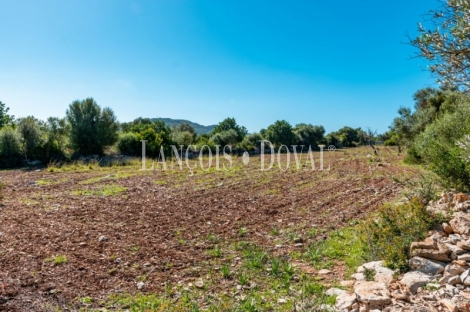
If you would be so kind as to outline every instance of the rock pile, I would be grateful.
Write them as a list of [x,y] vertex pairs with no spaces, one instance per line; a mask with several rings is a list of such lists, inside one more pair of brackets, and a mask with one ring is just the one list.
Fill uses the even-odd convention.
[[395,272],[385,267],[382,261],[373,262],[364,264],[358,268],[357,273],[352,275],[355,281],[342,281],[345,285],[354,283],[352,292],[334,288],[327,291],[327,295],[337,295],[336,302],[336,310],[353,312],[366,311],[437,311],[470,312],[470,199],[468,194],[447,192],[442,197],[438,202],[428,204],[428,210],[446,214],[451,217],[451,221],[436,227],[423,242],[413,242],[410,249],[412,257],[408,262],[412,271],[400,276]]

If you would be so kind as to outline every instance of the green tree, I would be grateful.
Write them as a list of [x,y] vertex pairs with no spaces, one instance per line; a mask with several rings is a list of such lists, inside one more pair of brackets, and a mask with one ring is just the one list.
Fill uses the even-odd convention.
[[466,0],[446,0],[440,8],[431,11],[426,18],[427,27],[419,22],[418,26],[419,36],[414,39],[410,39],[410,43],[415,47],[419,49],[418,56],[427,59],[431,64],[430,68],[431,72],[437,76],[438,82],[445,83],[449,83],[461,87],[464,91],[469,92],[470,88],[469,73],[470,75],[470,1]]
[[231,130],[234,130],[237,134],[236,142],[241,142],[248,132],[246,128],[237,124],[235,119],[233,118],[226,118],[216,126],[212,132],[212,136],[213,135]]
[[115,116],[113,112],[110,108],[101,109],[99,105],[91,97],[81,101],[77,100],[71,103],[66,113],[66,118],[70,125],[70,143],[75,152],[82,154],[97,154],[102,155],[105,148],[114,144],[118,138],[118,124]]
[[7,108],[5,103],[2,103],[0,100],[0,129],[4,127],[5,126],[13,124],[14,118],[14,116],[10,115],[8,115],[9,108],[8,107]]
[[[139,142],[139,145],[133,143],[127,146],[134,146],[135,149],[131,155],[141,155],[142,145],[141,140],[146,140],[146,155],[150,157],[157,157],[160,152],[160,147],[163,146],[165,154],[170,154],[172,145],[176,143],[172,139],[172,132],[169,126],[166,125],[163,121],[159,120],[152,121],[151,119],[145,118],[138,118],[129,123],[123,123],[121,126],[123,133],[131,133],[135,134]],[[123,150],[120,149],[121,153],[129,153],[129,149]],[[126,140],[130,142],[131,137],[126,137]],[[120,145],[118,142],[118,149]]]
[[295,144],[296,138],[292,126],[286,121],[284,120],[278,121],[268,127],[265,134],[266,139],[278,147],[281,145],[287,145],[287,146]]
[[18,166],[22,163],[21,158],[22,160],[21,140],[20,135],[10,126],[5,126],[0,131],[0,167],[7,168]]
[[25,158],[26,162],[28,162],[28,154],[31,155],[34,153],[35,149],[39,147],[43,142],[44,138],[44,134],[39,124],[39,120],[36,119],[32,116],[27,116],[29,117],[19,119],[17,125],[17,130],[20,135]]
[[297,141],[296,144],[300,145],[311,146],[316,148],[324,138],[325,130],[323,126],[314,126],[310,124],[301,123],[296,125],[293,131],[297,137]]

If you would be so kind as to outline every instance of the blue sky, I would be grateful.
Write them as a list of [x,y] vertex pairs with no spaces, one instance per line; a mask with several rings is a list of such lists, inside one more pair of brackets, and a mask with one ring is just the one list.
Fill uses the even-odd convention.
[[234,117],[251,132],[264,128],[277,120],[284,119],[294,125],[301,122],[324,125],[328,133],[346,125],[386,131],[400,106],[413,106],[412,95],[419,88],[434,85],[434,80],[425,69],[428,63],[420,59],[410,59],[414,52],[412,47],[403,43],[407,41],[406,34],[414,35],[422,14],[438,6],[436,0],[392,1],[357,0],[326,1],[322,0],[300,1],[181,1],[177,0],[151,1],[99,0],[37,1],[0,0],[0,98],[15,116],[33,115],[41,119],[51,116],[63,117],[68,106],[73,100],[92,97],[103,107],[112,107],[120,121],[130,121],[137,117],[164,117],[186,119],[206,125],[217,123],[226,117]]

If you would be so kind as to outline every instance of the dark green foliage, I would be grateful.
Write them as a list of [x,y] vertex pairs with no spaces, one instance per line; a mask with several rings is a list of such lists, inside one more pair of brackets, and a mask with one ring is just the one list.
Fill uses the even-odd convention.
[[14,120],[14,116],[10,115],[8,115],[9,108],[8,107],[7,108],[5,103],[2,103],[0,100],[0,129],[8,125],[12,125]]
[[[159,120],[153,121],[147,118],[138,118],[131,122],[122,124],[122,129],[124,133],[132,133],[136,136],[128,136],[124,138],[127,142],[121,142],[117,144],[121,152],[125,154],[124,150],[131,155],[141,155],[142,147],[141,140],[146,140],[146,155],[150,157],[158,157],[161,146],[163,146],[165,155],[169,155],[171,151],[171,145],[175,144],[171,137],[172,135],[171,130],[164,122]],[[137,145],[135,138],[137,137],[140,145]],[[122,151],[120,146],[124,149]]]
[[[236,139],[235,143],[240,142],[241,142],[248,132],[246,128],[237,124],[235,119],[233,118],[227,118],[215,126],[214,130],[212,131],[212,135],[219,133],[228,132],[226,131],[234,130],[236,133]],[[233,133],[231,134],[226,133],[225,136],[232,136]]]
[[441,178],[445,186],[452,187],[462,190],[470,190],[470,164],[464,160],[465,151],[456,144],[470,133],[470,103],[466,102],[461,102],[454,112],[444,114],[432,124],[427,127],[425,131],[416,138],[413,147],[413,152],[434,172]]
[[314,126],[310,124],[301,123],[296,125],[293,131],[296,136],[296,144],[299,145],[312,146],[312,148],[316,148],[320,142],[322,142],[324,138],[325,130],[323,126]]
[[36,149],[44,143],[45,139],[45,135],[41,128],[40,122],[32,116],[27,117],[18,120],[17,126],[17,130],[20,135],[23,149],[26,161],[28,161],[28,155],[31,156],[37,153]]
[[109,107],[102,110],[92,98],[88,98],[82,101],[75,101],[71,103],[66,113],[67,119],[70,124],[70,143],[75,152],[83,155],[94,154],[102,155],[105,148],[114,144],[118,138],[117,129],[118,131],[118,124],[113,112]]
[[131,156],[140,156],[141,154],[142,147],[142,143],[139,139],[138,135],[132,132],[129,132],[121,134],[118,140],[117,147],[120,153],[124,155]]
[[276,147],[280,147],[281,145],[285,145],[289,146],[295,144],[296,140],[296,137],[293,131],[292,127],[287,121],[283,120],[279,121],[279,120],[273,124],[269,126],[265,132],[264,137],[269,141],[275,145]]
[[22,158],[21,139],[19,135],[13,128],[9,127],[5,127],[0,130],[0,167],[5,168],[15,167],[22,164]]
[[261,141],[264,138],[258,133],[253,133],[247,135],[240,144],[240,147],[248,151],[252,151],[256,148],[260,149]]

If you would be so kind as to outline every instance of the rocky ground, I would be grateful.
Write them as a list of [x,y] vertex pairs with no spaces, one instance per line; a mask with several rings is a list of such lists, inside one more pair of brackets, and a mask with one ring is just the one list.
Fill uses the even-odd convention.
[[413,257],[408,261],[412,271],[400,276],[384,266],[382,261],[367,263],[359,267],[356,274],[351,275],[355,280],[341,282],[343,286],[351,287],[354,291],[347,291],[335,288],[328,290],[328,295],[337,295],[335,308],[331,307],[325,309],[354,312],[369,311],[432,311],[469,312],[470,308],[470,200],[467,194],[449,192],[443,194],[441,200],[429,203],[428,210],[441,213],[450,216],[450,222],[435,227],[424,241],[412,243],[410,252]]

